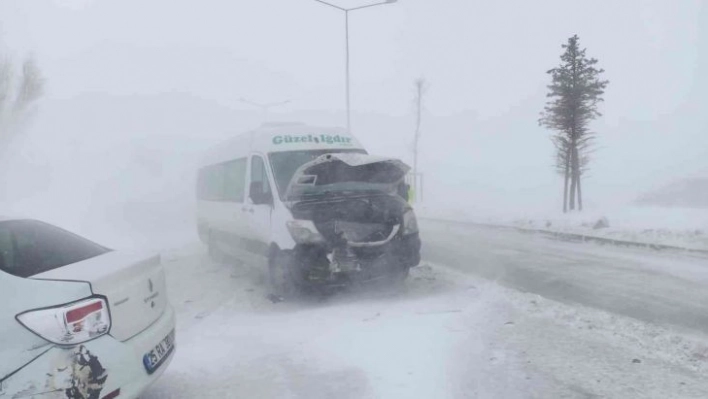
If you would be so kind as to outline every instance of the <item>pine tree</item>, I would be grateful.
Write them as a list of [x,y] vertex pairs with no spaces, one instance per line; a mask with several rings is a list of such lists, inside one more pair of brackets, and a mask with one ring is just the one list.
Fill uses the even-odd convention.
[[581,177],[588,168],[594,134],[589,127],[590,122],[601,115],[597,109],[598,103],[603,101],[602,97],[609,82],[599,77],[605,71],[596,67],[598,60],[586,57],[586,49],[580,49],[578,36],[574,35],[561,47],[565,50],[561,57],[561,65],[546,72],[552,77],[548,95],[548,100],[539,120],[539,124],[555,131],[552,141],[556,149],[556,168],[564,177],[564,212],[575,209],[577,199],[578,209],[582,211],[583,203]]

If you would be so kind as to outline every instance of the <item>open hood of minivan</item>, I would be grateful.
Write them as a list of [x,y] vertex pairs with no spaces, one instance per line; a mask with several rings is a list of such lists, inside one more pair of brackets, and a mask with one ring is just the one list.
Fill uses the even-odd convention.
[[400,183],[411,168],[399,159],[356,153],[333,153],[323,155],[301,166],[294,174],[287,188],[285,198],[290,199],[298,198],[304,195],[327,191],[361,191],[390,188]]

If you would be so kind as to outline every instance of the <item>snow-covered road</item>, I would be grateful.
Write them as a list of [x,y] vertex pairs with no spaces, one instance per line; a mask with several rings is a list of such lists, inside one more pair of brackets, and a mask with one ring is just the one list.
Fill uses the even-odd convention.
[[[622,279],[629,278],[627,301],[646,301],[647,308],[664,297],[672,297],[668,305],[693,316],[702,302],[688,303],[693,294],[699,302],[706,275],[688,257],[650,254],[645,265],[642,252],[555,242],[528,235],[423,223],[427,260],[401,289],[369,288],[341,294],[325,300],[313,298],[274,304],[266,299],[267,291],[259,274],[243,266],[212,264],[199,244],[192,244],[164,253],[171,298],[178,312],[178,352],[166,373],[143,398],[542,398],[708,398],[708,338],[700,323],[681,328],[688,323],[646,323],[646,315],[659,312],[637,314],[638,319],[624,317],[633,306],[612,303],[610,299],[582,299],[590,294],[621,298]],[[637,294],[645,274],[663,282],[643,295]],[[670,271],[660,269],[668,262],[677,266]],[[450,265],[430,263],[432,258]],[[525,275],[530,285],[522,285]]]
[[496,281],[503,285],[569,304],[576,303],[653,323],[674,325],[708,333],[708,256],[691,254],[557,241],[544,236],[517,232],[512,229],[493,229],[467,224],[427,220],[422,223],[425,233],[424,258]]

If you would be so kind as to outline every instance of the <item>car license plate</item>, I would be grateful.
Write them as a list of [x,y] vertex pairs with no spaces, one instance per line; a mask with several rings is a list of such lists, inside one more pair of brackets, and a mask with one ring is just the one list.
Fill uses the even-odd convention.
[[174,343],[175,333],[174,330],[164,338],[150,351],[144,354],[143,361],[145,368],[149,374],[154,373],[164,362],[170,355],[174,348]]

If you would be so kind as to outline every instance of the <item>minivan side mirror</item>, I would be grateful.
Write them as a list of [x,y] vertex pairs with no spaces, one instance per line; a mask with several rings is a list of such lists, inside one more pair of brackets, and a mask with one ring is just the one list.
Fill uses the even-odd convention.
[[273,198],[271,192],[264,192],[263,182],[251,182],[250,187],[250,197],[254,205],[266,205],[264,204],[273,205]]
[[411,188],[410,184],[408,184],[404,182],[402,182],[402,183],[398,185],[398,193],[402,198],[408,202],[409,200],[410,202],[410,188]]

